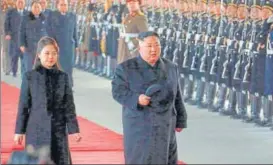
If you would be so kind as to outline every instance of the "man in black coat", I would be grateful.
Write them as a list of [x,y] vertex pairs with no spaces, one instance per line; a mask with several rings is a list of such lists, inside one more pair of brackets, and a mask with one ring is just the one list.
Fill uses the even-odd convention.
[[187,115],[180,90],[180,85],[178,82],[178,77],[179,75],[177,66],[173,63],[163,58],[160,58],[161,49],[159,37],[157,33],[148,31],[140,33],[138,38],[140,42],[139,45],[139,51],[140,55],[124,62],[118,65],[112,82],[112,95],[115,100],[122,105],[122,116],[124,139],[125,164],[177,164],[177,145],[175,131],[180,132],[187,127]]

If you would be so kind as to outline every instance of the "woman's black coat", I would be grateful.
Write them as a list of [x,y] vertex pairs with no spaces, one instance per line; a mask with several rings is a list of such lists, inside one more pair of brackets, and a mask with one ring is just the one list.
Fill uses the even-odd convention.
[[26,134],[26,145],[30,144],[37,148],[46,145],[51,146],[51,157],[56,164],[71,164],[68,142],[68,134],[78,133],[79,131],[78,123],[76,117],[75,107],[72,92],[72,90],[69,85],[68,75],[60,70],[54,69],[46,69],[42,67],[36,67],[38,68],[28,72],[23,76],[17,118],[15,132],[17,134]]

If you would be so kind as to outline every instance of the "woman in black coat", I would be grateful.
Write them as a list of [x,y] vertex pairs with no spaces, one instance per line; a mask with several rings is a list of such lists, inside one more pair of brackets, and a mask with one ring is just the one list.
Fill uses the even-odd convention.
[[60,69],[58,58],[59,49],[55,40],[48,37],[44,37],[38,42],[36,60],[35,59],[34,69],[25,73],[23,77],[21,88],[15,132],[15,136],[14,139],[17,144],[21,144],[24,136],[25,135],[26,146],[31,145],[36,149],[45,146],[49,146],[51,149],[51,159],[57,164],[71,164],[71,160],[68,143],[68,134],[73,134],[76,141],[80,141],[79,128],[76,116],[74,101],[71,86],[70,88],[68,75]]

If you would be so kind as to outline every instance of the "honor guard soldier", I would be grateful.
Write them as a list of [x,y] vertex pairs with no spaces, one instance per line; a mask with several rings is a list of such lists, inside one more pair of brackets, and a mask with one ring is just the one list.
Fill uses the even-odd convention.
[[[198,10],[198,14],[197,12],[198,18],[198,23],[197,32],[194,39],[195,41],[195,52],[191,65],[191,70],[193,71],[193,75],[195,76],[196,85],[197,89],[196,90],[196,95],[194,99],[193,97],[193,105],[197,105],[200,109],[203,105],[202,105],[205,87],[204,75],[201,71],[200,73],[201,58],[206,55],[204,55],[204,47],[205,37],[204,37],[207,31],[208,15],[211,15],[206,12],[210,12],[214,9],[214,1],[210,0],[208,2],[212,4],[213,4],[213,5],[209,5],[206,0],[201,0],[197,1],[198,5],[197,4]],[[210,6],[211,11],[207,11],[208,6]]]
[[89,9],[90,10],[92,10],[92,20],[90,24],[90,31],[89,46],[88,51],[89,49],[89,54],[91,55],[92,61],[91,67],[89,70],[89,71],[94,73],[95,74],[99,74],[100,71],[98,69],[98,56],[100,52],[99,47],[99,31],[100,33],[98,18],[99,13],[97,12],[99,11],[98,4],[93,2]]
[[197,13],[198,11],[196,5],[196,0],[188,0],[188,3],[191,10],[189,14],[190,15],[189,18],[188,28],[186,38],[186,48],[184,54],[183,68],[185,69],[184,75],[185,77],[185,83],[186,87],[184,101],[193,103],[192,100],[195,85],[194,84],[194,75],[193,77],[194,72],[191,69],[192,60],[195,53],[195,35],[197,31],[198,27],[197,21],[198,21]]
[[176,42],[175,41],[175,20],[174,22],[175,17],[174,2],[172,1],[168,1],[168,5],[166,5],[167,7],[166,11],[164,16],[165,16],[165,36],[164,35],[165,41],[165,46],[163,50],[163,57],[171,61],[173,60],[173,50],[174,52]]
[[7,11],[11,9],[14,5],[13,1],[9,0],[2,0],[0,6],[1,4],[0,9],[0,52],[2,63],[3,68],[2,68],[5,75],[9,75],[11,71],[11,58],[8,53],[9,43],[10,42],[9,40],[5,40],[5,37],[4,24]]
[[18,61],[20,57],[21,65],[21,76],[24,72],[23,57],[23,55],[19,47],[19,31],[20,26],[17,25],[20,24],[20,23],[24,15],[27,15],[28,11],[24,9],[25,7],[25,0],[17,0],[16,3],[16,8],[12,8],[9,10],[7,12],[5,19],[4,28],[5,36],[5,40],[9,40],[9,53],[8,53],[11,58],[11,66],[14,78],[16,76],[18,67]]
[[31,5],[31,10],[28,14],[24,16],[21,22],[19,36],[19,43],[20,49],[23,54],[23,57],[25,72],[30,71],[33,69],[33,65],[35,60],[37,47],[37,44],[41,38],[48,35],[46,30],[46,19],[44,15],[41,13],[42,9],[41,5],[39,1],[33,1]]
[[83,38],[83,42],[84,48],[83,46],[84,51],[83,49],[86,58],[85,58],[82,68],[86,71],[90,69],[91,68],[92,60],[92,55],[89,51],[89,47],[90,43],[89,39],[91,34],[90,31],[90,25],[92,20],[93,4],[89,3],[88,2],[87,11],[88,9],[86,19],[84,27]]
[[272,86],[273,74],[272,69],[273,71],[273,33],[272,22],[270,32],[268,38],[267,49],[266,66],[266,70],[265,70],[267,75],[266,76],[265,83],[270,83],[268,84],[264,84],[266,85],[265,90],[266,101],[264,103],[266,108],[264,109],[265,113],[264,112],[265,120],[262,122],[264,126],[270,126],[271,128],[271,130],[273,130],[272,115],[273,115],[272,111],[273,107],[273,100],[272,102],[273,93]]
[[75,51],[78,51],[78,38],[77,33],[76,16],[74,13],[68,12],[68,4],[67,0],[59,0],[58,3],[58,10],[51,13],[47,20],[48,22],[49,30],[49,36],[55,39],[57,42],[60,49],[59,53],[60,63],[62,67],[63,70],[68,74],[69,78],[70,85],[73,86],[73,77],[72,77],[75,54]]
[[[229,19],[228,24],[224,31],[226,45],[226,49],[224,54],[220,57],[219,63],[218,67],[219,65],[220,74],[218,75],[222,82],[222,86],[223,88],[221,92],[222,92],[219,99],[220,101],[224,100],[225,102],[226,94],[226,90],[228,89],[229,94],[227,111],[224,106],[219,110],[221,114],[229,115],[231,111],[232,112],[235,111],[236,99],[236,92],[233,88],[232,83],[234,63],[236,61],[235,58],[237,55],[237,51],[235,45],[236,42],[235,37],[235,32],[238,26],[237,15],[237,4],[234,0],[230,0],[227,10]],[[224,76],[223,72],[225,72],[225,69],[223,65],[226,60],[230,60],[230,65],[227,65],[227,69],[229,70],[227,76]]]
[[[208,108],[210,111],[214,111],[214,107],[213,105],[216,93],[217,77],[217,69],[219,69],[222,64],[219,60],[218,58],[221,53],[223,50],[224,44],[223,39],[223,35],[224,27],[226,27],[227,23],[226,19],[225,18],[225,10],[227,6],[227,4],[226,0],[215,0],[215,16],[210,18],[211,20],[212,21],[208,20],[207,31],[205,39],[205,44],[206,53],[204,57],[204,64],[202,63],[200,67],[200,71],[204,71],[205,73],[205,80],[206,84],[205,87],[206,101],[203,105],[203,106]],[[215,73],[211,73],[211,70],[213,59],[218,61],[214,61],[214,62],[218,62],[220,64],[216,66],[215,70],[216,69]],[[221,10],[221,6],[222,8],[224,10]]]
[[185,74],[185,70],[183,67],[184,58],[184,54],[186,47],[186,38],[188,27],[189,20],[187,16],[189,11],[187,0],[182,0],[181,3],[180,17],[178,22],[179,24],[178,30],[177,33],[178,36],[180,35],[180,37],[178,37],[177,36],[178,42],[178,50],[174,52],[174,56],[176,56],[177,53],[178,58],[177,63],[179,68],[180,76],[181,92],[184,96],[185,86],[185,81],[184,76],[185,78],[184,72]]
[[265,71],[265,67],[266,51],[265,47],[263,48],[258,49],[258,46],[260,42],[260,39],[264,41],[267,37],[267,35],[262,30],[262,20],[260,16],[261,14],[262,5],[260,0],[253,0],[251,6],[250,16],[252,20],[251,34],[250,39],[248,45],[248,50],[250,54],[251,54],[253,59],[251,61],[252,64],[250,69],[250,73],[246,73],[246,74],[250,74],[250,90],[249,88],[250,94],[250,112],[251,112],[250,116],[247,116],[245,120],[247,122],[252,122],[259,123],[260,119],[260,114],[262,107],[262,99],[264,95],[264,87]]
[[118,64],[136,56],[137,56],[138,52],[136,51],[138,47],[138,42],[136,38],[138,34],[138,33],[146,31],[148,31],[148,24],[146,16],[142,13],[140,9],[140,5],[141,1],[139,0],[128,0],[126,1],[129,12],[124,18],[122,22],[122,27],[120,35],[119,43],[118,48],[118,58],[117,60]]
[[[212,56],[212,60],[209,68],[209,72],[210,84],[208,88],[207,97],[208,105],[209,107],[210,99],[213,103],[213,106],[208,109],[214,112],[217,112],[224,108],[225,103],[226,99],[227,87],[225,83],[226,82],[225,78],[231,79],[231,76],[232,72],[226,72],[229,74],[225,77],[222,76],[223,70],[224,69],[223,65],[226,59],[226,52],[227,42],[226,42],[228,34],[228,26],[230,19],[232,19],[236,13],[236,7],[234,6],[234,2],[231,0],[221,0],[221,6],[222,10],[220,12],[221,17],[220,20],[219,25],[215,23],[216,28],[211,28],[213,29],[217,29],[217,32],[215,33],[216,37],[215,44],[215,52],[213,51],[211,52]],[[215,89],[217,94],[217,99],[214,95],[213,97]],[[216,5],[220,3],[216,1]],[[218,9],[217,8],[216,13],[218,13]],[[214,104],[215,100],[217,102]],[[234,11],[235,9],[235,13],[234,15]],[[208,64],[210,63],[208,60]],[[211,90],[212,92],[208,91]],[[231,66],[228,67],[231,68]]]
[[[263,103],[265,106],[263,110],[264,110],[264,119],[261,123],[261,125],[266,126],[270,126],[273,131],[272,119],[273,109],[273,102],[272,98],[273,94],[273,87],[272,83],[273,79],[273,34],[272,21],[269,20],[268,22],[272,22],[270,24],[266,22],[264,22],[264,26],[263,28],[264,32],[268,32],[268,28],[270,28],[270,33],[268,34],[268,38],[266,44],[267,53],[266,57],[265,74],[265,93],[264,91],[265,98],[266,98],[264,103]],[[262,10],[263,16],[264,19],[268,19],[273,13],[272,14],[273,8],[273,2],[270,0],[266,0],[264,5],[263,6]],[[261,45],[261,49],[263,46],[265,45]]]
[[106,35],[107,27],[105,22],[106,22],[107,15],[109,8],[112,4],[110,0],[107,0],[107,2],[104,2],[99,5],[99,12],[98,16],[99,28],[99,53],[100,51],[98,58],[98,62],[99,72],[98,76],[106,76],[106,67],[107,63],[106,44]]
[[[228,113],[234,118],[242,118],[246,115],[247,111],[248,100],[249,82],[244,81],[244,78],[245,68],[247,64],[247,61],[250,56],[248,52],[247,54],[246,47],[246,42],[249,38],[248,37],[250,33],[251,27],[251,25],[249,21],[248,22],[249,8],[246,0],[239,0],[237,4],[238,4],[237,16],[238,20],[238,27],[235,33],[236,44],[235,47],[237,52],[237,56],[236,61],[234,74],[232,83],[233,87],[233,89],[232,94],[235,90],[236,101],[235,102],[233,97],[230,97],[229,104],[230,109],[228,109]],[[231,95],[229,96],[233,96],[235,95]],[[237,107],[236,109],[236,105],[237,103]]]
[[81,3],[81,11],[78,12],[78,17],[80,20],[78,33],[79,45],[79,50],[78,55],[80,56],[77,56],[78,61],[76,60],[78,63],[74,64],[80,69],[84,69],[86,67],[87,53],[88,40],[86,40],[86,38],[88,34],[87,27],[89,27],[90,24],[88,20],[89,13],[88,12],[88,8],[89,2],[86,2],[86,0],[83,0]]
[[117,10],[117,6],[116,4],[117,2],[108,1],[104,4],[108,4],[108,6],[105,12],[105,26],[104,30],[105,36],[105,53],[106,57],[105,61],[106,61],[105,65],[106,69],[106,74],[104,76],[107,78],[111,77],[110,76],[110,67],[112,52],[113,47],[112,44],[112,34],[114,17],[114,13],[115,7]]
[[106,41],[108,58],[107,73],[107,77],[110,79],[114,78],[113,77],[114,71],[116,67],[117,61],[118,42],[119,36],[119,31],[121,23],[121,18],[119,12],[119,4],[115,4],[111,7],[109,15],[111,21],[109,22],[111,25],[108,30],[107,39]]

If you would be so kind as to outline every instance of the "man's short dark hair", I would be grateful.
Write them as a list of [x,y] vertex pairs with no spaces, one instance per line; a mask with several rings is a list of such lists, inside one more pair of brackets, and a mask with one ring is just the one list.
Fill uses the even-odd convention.
[[157,35],[159,34],[153,31],[145,31],[147,32],[143,32],[139,33],[138,38],[139,40],[143,41],[145,38],[153,36],[158,37],[156,38],[160,39],[159,35]]

